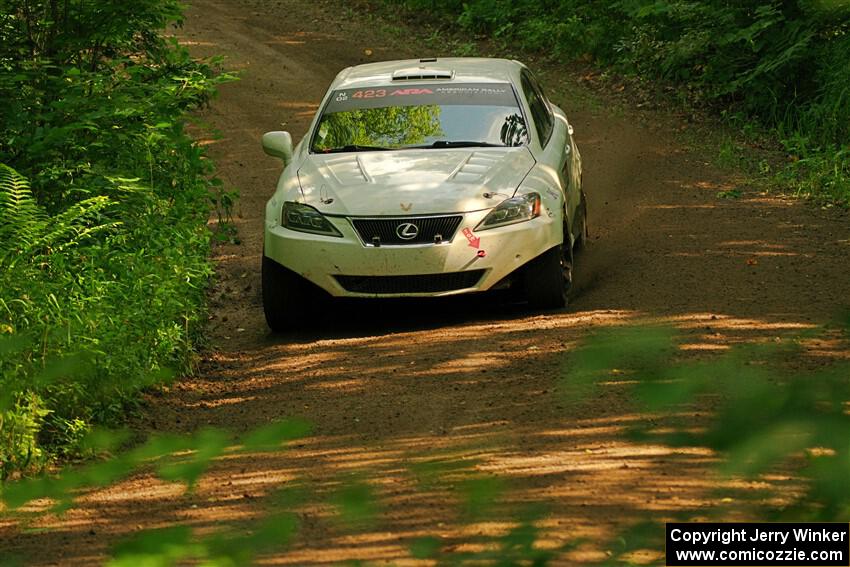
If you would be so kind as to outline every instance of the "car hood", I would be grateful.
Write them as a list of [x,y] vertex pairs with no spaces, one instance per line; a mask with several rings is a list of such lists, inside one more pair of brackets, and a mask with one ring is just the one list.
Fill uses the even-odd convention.
[[305,202],[328,214],[361,216],[414,215],[472,211],[491,208],[503,199],[511,196],[536,162],[526,147],[507,148],[433,149],[366,152],[338,154],[310,154],[297,172]]

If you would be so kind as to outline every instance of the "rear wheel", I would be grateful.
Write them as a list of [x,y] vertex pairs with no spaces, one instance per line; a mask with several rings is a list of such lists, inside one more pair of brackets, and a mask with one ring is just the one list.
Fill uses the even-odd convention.
[[563,308],[567,304],[569,290],[572,284],[572,255],[568,243],[556,246],[530,262],[524,273],[524,286],[527,300],[532,308],[541,309],[552,309]]
[[262,294],[264,313],[268,326],[275,332],[293,331],[300,328],[309,327],[314,318],[320,314],[320,308],[322,298],[319,290],[293,272],[285,268],[276,262],[263,255],[262,262]]

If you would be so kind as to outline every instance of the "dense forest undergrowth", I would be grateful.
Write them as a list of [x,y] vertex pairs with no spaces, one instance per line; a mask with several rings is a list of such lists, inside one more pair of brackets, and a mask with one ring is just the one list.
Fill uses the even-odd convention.
[[0,478],[41,467],[52,455],[76,456],[93,425],[120,422],[145,386],[189,368],[198,327],[204,313],[206,283],[210,274],[208,216],[221,187],[212,178],[212,167],[184,127],[186,112],[207,102],[216,84],[229,77],[217,71],[215,62],[195,62],[184,49],[160,35],[168,24],[180,22],[182,8],[173,0],[108,1],[2,0],[0,4],[0,199]]
[[728,2],[724,0],[476,0],[381,0],[381,4],[402,9],[419,20],[424,16],[439,26],[447,26],[473,37],[488,38],[504,46],[504,51],[511,54],[521,49],[537,53],[551,59],[592,61],[601,68],[640,78],[646,84],[657,82],[674,87],[682,105],[698,105],[718,114],[745,136],[755,138],[766,129],[783,146],[785,164],[758,163],[755,172],[791,191],[828,204],[850,205],[850,3],[845,0],[759,0],[751,2]]

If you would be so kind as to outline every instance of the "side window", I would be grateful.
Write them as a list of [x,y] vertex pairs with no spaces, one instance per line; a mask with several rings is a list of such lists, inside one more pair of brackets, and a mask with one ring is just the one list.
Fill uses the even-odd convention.
[[549,107],[539,87],[533,79],[528,73],[523,73],[521,81],[524,94],[528,102],[531,113],[531,117],[539,134],[541,145],[545,146],[547,143],[553,130],[554,120]]

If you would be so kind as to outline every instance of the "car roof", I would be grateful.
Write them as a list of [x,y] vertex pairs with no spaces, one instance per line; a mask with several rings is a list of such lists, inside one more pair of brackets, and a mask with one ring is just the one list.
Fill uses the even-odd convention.
[[464,82],[468,83],[509,82],[517,84],[524,65],[514,60],[490,58],[459,58],[428,58],[388,61],[365,64],[347,68],[340,73],[331,85],[332,89],[415,83],[445,83]]

